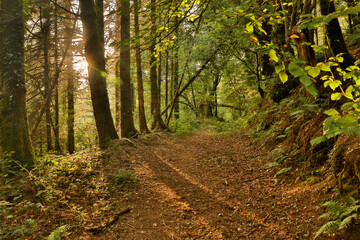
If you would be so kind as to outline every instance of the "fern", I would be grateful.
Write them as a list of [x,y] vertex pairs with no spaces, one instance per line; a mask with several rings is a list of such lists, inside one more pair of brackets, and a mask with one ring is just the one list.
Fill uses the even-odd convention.
[[335,220],[337,221],[330,221],[325,224],[320,228],[316,234],[314,239],[315,239],[321,235],[321,234],[325,233],[329,233],[337,231],[341,222],[340,220]]
[[339,230],[343,229],[344,228],[350,224],[353,219],[356,220],[358,219],[358,214],[356,213],[353,214],[347,217],[341,222],[339,226]]
[[359,218],[358,212],[360,208],[359,201],[354,199],[355,198],[350,197],[347,202],[329,201],[321,205],[327,208],[327,212],[321,215],[318,219],[328,219],[329,221],[322,226],[317,232],[314,239],[318,238],[322,234],[331,233],[343,229],[351,224],[353,220],[358,220]]

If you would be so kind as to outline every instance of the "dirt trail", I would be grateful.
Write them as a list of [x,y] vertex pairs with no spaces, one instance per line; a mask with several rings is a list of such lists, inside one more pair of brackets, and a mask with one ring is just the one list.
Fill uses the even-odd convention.
[[270,161],[268,152],[252,143],[250,139],[242,133],[215,136],[205,131],[183,138],[157,138],[147,142],[140,142],[122,152],[121,158],[125,157],[131,160],[130,167],[135,169],[138,179],[137,187],[129,187],[117,193],[117,198],[120,205],[128,206],[132,209],[131,213],[122,216],[116,225],[98,235],[88,235],[88,239],[312,239],[320,225],[317,219],[321,211],[318,207],[326,190],[323,184],[307,187],[302,184],[290,184],[289,176],[282,176],[274,178],[277,168],[264,168],[264,165]]

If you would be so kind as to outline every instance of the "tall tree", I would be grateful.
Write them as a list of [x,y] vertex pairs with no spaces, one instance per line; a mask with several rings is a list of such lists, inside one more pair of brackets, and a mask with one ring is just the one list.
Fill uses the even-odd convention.
[[[337,18],[333,18],[326,26],[326,36],[327,36],[329,40],[329,44],[332,51],[335,56],[338,54],[342,53],[343,55],[342,56],[344,59],[342,63],[340,63],[340,66],[344,69],[351,65],[353,65],[355,61],[354,57],[350,54],[347,48],[341,29],[341,27]],[[320,0],[320,4],[321,12],[322,15],[327,15],[331,13],[335,12],[335,6],[334,1],[326,0]]]
[[[120,125],[120,118],[121,110],[120,112],[121,107],[120,98],[120,68],[119,63],[120,59],[118,59],[115,63],[115,107],[115,126],[117,130],[119,129]],[[116,27],[115,34],[115,39],[118,43],[120,40],[120,28],[121,23],[120,22],[120,18],[121,14],[120,14],[121,5],[120,0],[116,0],[116,8],[119,13],[117,15],[116,13],[115,22],[115,29]]]
[[[60,134],[59,115],[59,82],[57,78],[56,80],[55,85],[55,101],[54,105],[55,119],[54,126],[55,146],[55,150],[57,154],[61,154],[60,137],[59,132]],[[54,54],[55,72],[59,72],[59,53],[58,22],[58,13],[57,0],[55,0],[54,15]]]
[[[145,112],[144,99],[143,79],[142,72],[142,66],[141,55],[140,44],[139,41],[136,45],[135,50],[136,51],[135,55],[136,59],[137,77],[138,102],[139,124],[139,128],[141,133],[148,133],[149,131],[147,124]],[[141,6],[141,0],[134,0],[134,25],[135,35],[138,39],[139,37],[140,30],[139,23],[139,10]]]
[[[67,90],[67,149],[70,154],[74,153],[75,149],[75,133],[74,129],[75,121],[75,102],[74,98],[75,88],[75,77],[73,65],[73,45],[71,40],[69,46],[68,53],[65,60],[66,62],[66,68]],[[67,12],[66,14],[65,27],[65,34],[67,40],[72,39],[72,28],[71,14]],[[65,0],[65,7],[70,10],[72,5],[70,0]]]
[[[50,90],[51,89],[50,64],[50,40],[51,22],[51,18],[50,14],[51,10],[50,3],[49,1],[45,1],[43,0],[40,7],[41,16],[40,14],[41,30],[41,45],[43,53],[43,73],[44,97],[45,99],[52,94]],[[46,128],[47,150],[49,151],[53,150],[52,137],[51,129],[52,121],[51,113],[50,104],[48,104],[45,110]]]
[[150,74],[151,96],[151,108],[152,120],[152,124],[151,128],[157,130],[163,130],[167,128],[163,121],[161,117],[160,108],[159,95],[159,91],[157,78],[156,59],[155,55],[156,39],[156,18],[157,20],[156,11],[156,0],[151,0],[150,7],[150,12],[151,26],[150,33],[152,37],[152,41],[149,49],[150,51]]
[[130,14],[131,10],[130,5],[130,0],[121,0],[121,38],[120,61],[120,74],[121,86],[120,84],[121,92],[120,96],[121,102],[121,136],[127,138],[131,138],[136,136],[138,132],[135,128],[133,119],[132,94],[132,90],[130,70]]
[[93,0],[80,0],[81,19],[83,24],[83,33],[85,45],[85,54],[88,64],[88,69],[91,97],[96,125],[99,137],[99,143],[101,148],[106,148],[111,139],[117,139],[118,137],[111,114],[106,82],[104,47],[103,37],[101,35],[101,30],[99,24],[98,15],[95,10],[95,5]]
[[[175,95],[178,90],[180,86],[179,85],[179,48],[178,44],[179,44],[178,38],[179,32],[178,27],[179,21],[178,17],[175,17],[174,23],[175,23],[176,30],[175,31],[175,44],[173,50],[173,54],[174,68],[173,77],[174,89],[173,87],[174,95]],[[174,117],[175,119],[179,119],[180,115],[180,111],[179,98],[176,98],[174,104]]]
[[[34,158],[29,135],[26,107],[26,92],[24,76],[24,33],[23,0],[1,0],[0,3],[0,91],[0,144],[2,152],[6,154],[10,154],[13,160],[28,168],[32,168],[34,164]],[[12,163],[9,167],[15,170],[19,169],[18,164]]]

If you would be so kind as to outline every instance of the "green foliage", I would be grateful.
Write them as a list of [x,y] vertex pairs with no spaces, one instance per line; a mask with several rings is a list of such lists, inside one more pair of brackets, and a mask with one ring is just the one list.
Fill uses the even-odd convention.
[[200,122],[195,119],[184,118],[180,118],[175,120],[174,120],[169,123],[169,128],[170,130],[175,132],[180,135],[184,135],[192,133],[200,129]]
[[68,236],[67,229],[68,231],[69,226],[65,225],[64,225],[62,226],[61,226],[55,229],[47,238],[47,240],[58,240],[62,239],[67,236]]
[[128,170],[122,169],[120,169],[118,174],[115,175],[114,178],[116,184],[122,185],[131,183],[135,183],[136,181],[136,174],[135,174]]
[[212,125],[214,125],[210,128],[212,133],[217,134],[227,134],[232,133],[239,130],[243,126],[242,123],[243,123],[241,119],[237,119],[239,120],[225,121],[220,121],[218,120],[212,121]]
[[358,219],[358,214],[360,207],[359,201],[351,197],[345,202],[341,202],[333,200],[331,201],[325,202],[322,206],[327,208],[327,212],[322,215],[318,218],[330,220],[322,226],[317,232],[315,236],[315,239],[321,235],[321,234],[325,234],[335,232],[341,230],[345,228]]
[[274,175],[274,179],[275,178],[280,175],[286,173],[292,169],[292,167],[286,167],[288,168],[283,168]]

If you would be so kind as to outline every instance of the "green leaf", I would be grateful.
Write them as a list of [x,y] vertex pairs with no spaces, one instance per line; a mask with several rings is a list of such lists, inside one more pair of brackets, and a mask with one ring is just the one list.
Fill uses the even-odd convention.
[[275,50],[273,49],[272,48],[269,52],[270,60],[277,62],[279,61],[279,58],[278,58]]
[[306,75],[307,74],[305,69],[301,66],[293,62],[292,61],[289,65],[289,71],[294,77],[298,77],[302,75]]
[[337,92],[336,93],[332,93],[331,96],[331,100],[335,101],[340,99],[342,95],[341,93]]
[[280,80],[284,83],[288,80],[288,76],[285,71],[283,71],[279,73]]
[[353,102],[350,102],[346,103],[341,106],[341,110],[343,111],[347,111],[353,108]]
[[354,126],[358,124],[358,118],[352,114],[348,114],[343,117],[336,120],[336,123],[342,128],[347,127]]
[[344,96],[348,98],[349,99],[353,100],[353,97],[352,92],[354,91],[354,87],[351,85],[346,89],[345,94]]
[[312,84],[308,86],[306,86],[306,88],[313,97],[315,98],[317,97],[319,93],[316,87]]
[[295,63],[300,64],[305,64],[308,62],[306,60],[301,58],[298,58],[294,60]]
[[279,175],[283,174],[291,170],[293,168],[291,167],[287,167],[289,168],[284,168],[277,172],[274,176],[275,179],[278,175]]
[[313,84],[313,83],[310,77],[306,75],[302,75],[301,77],[300,75],[300,82],[307,87]]
[[245,28],[247,33],[251,33],[250,34],[254,32],[254,28],[252,24],[251,23],[251,22],[245,25],[247,26]]
[[323,112],[326,113],[324,114],[331,116],[339,115],[340,113],[335,109],[329,109]]
[[285,68],[283,64],[279,64],[281,65],[276,65],[275,68],[276,73],[278,74],[282,71],[286,69]]
[[308,70],[308,74],[312,77],[315,78],[320,74],[321,70],[319,68],[315,67],[313,68],[312,68]]
[[313,139],[310,141],[311,145],[316,145],[325,141],[326,139],[326,137],[325,136],[321,136],[316,138],[314,139]]
[[341,131],[346,134],[354,134],[356,136],[360,137],[360,126],[350,126],[346,128],[341,129],[343,130]]
[[337,80],[329,82],[329,85],[332,90],[334,90],[341,85],[341,81]]
[[325,63],[320,66],[320,67],[322,71],[326,71],[330,72],[331,71],[330,64],[331,63]]

